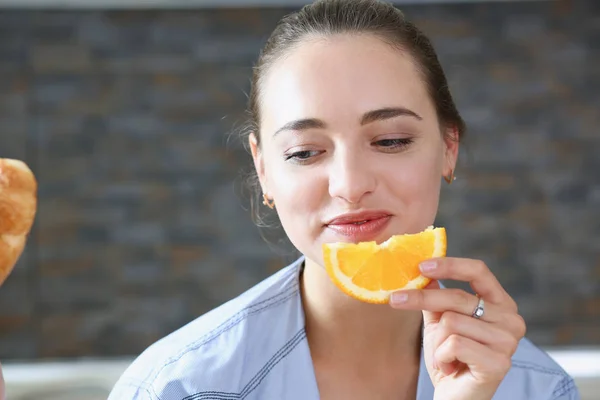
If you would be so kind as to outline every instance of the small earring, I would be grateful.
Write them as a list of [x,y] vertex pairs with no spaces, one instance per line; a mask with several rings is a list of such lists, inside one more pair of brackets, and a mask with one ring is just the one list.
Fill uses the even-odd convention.
[[263,194],[263,204],[271,209],[274,209],[274,202],[271,198],[270,200],[266,194]]
[[449,177],[445,176],[444,175],[444,179],[449,185],[452,184],[453,181],[457,179],[456,178],[454,175],[454,170],[451,170],[451,173]]

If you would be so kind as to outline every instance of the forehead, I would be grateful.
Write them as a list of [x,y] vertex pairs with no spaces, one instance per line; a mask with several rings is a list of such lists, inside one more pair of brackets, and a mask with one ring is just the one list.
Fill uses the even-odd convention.
[[306,118],[321,118],[330,123],[349,123],[356,122],[360,115],[370,110],[397,106],[409,108],[426,118],[434,112],[424,83],[411,55],[404,51],[394,48],[377,38],[370,35],[342,35],[326,38],[307,39],[272,66],[264,80],[261,89],[261,117],[263,132],[271,132],[291,120]]

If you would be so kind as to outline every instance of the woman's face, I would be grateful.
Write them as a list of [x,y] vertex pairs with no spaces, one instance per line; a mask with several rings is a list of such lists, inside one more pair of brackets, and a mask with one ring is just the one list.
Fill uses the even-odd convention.
[[307,258],[322,265],[322,243],[329,242],[385,241],[394,234],[416,233],[433,224],[437,212],[442,176],[450,174],[455,165],[458,147],[455,141],[444,138],[431,100],[410,56],[371,36],[346,36],[308,40],[273,65],[262,84],[260,102],[261,115],[260,148],[252,135],[250,141],[256,167],[264,193],[273,199],[283,227],[292,242]]

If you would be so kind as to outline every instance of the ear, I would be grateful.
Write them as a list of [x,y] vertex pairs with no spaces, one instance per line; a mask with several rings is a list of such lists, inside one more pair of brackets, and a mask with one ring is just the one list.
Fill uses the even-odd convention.
[[251,132],[248,138],[253,160],[254,164],[259,180],[263,193],[265,193],[266,181],[264,163],[262,152],[258,144],[258,140],[254,132]]
[[447,176],[451,175],[454,170],[455,172],[459,150],[459,136],[457,128],[449,128],[444,136],[444,159],[443,176]]

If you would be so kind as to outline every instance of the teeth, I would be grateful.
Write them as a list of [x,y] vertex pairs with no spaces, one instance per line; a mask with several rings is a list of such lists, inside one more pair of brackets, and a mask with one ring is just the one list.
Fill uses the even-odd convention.
[[356,222],[353,224],[359,225],[363,224],[369,221],[365,220],[363,221]]

